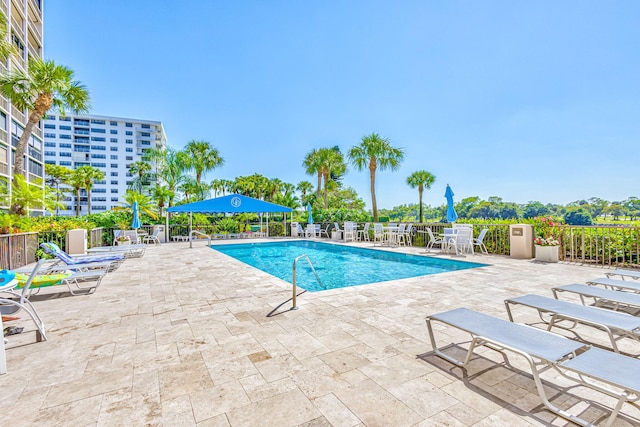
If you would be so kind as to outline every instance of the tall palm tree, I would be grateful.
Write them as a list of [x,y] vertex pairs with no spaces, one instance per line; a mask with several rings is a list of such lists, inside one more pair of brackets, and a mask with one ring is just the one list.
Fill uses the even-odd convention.
[[[49,164],[45,164],[45,174],[46,178],[45,181],[52,189],[55,186],[57,204],[60,205],[60,196],[64,193],[64,189],[60,191],[59,185],[66,183],[66,181],[73,172],[73,170],[66,167],[57,165]],[[59,215],[59,206],[56,210],[56,215]]]
[[195,171],[195,179],[197,183],[201,182],[202,175],[209,171],[214,169],[224,164],[224,160],[220,155],[219,151],[208,142],[206,141],[200,141],[192,140],[188,142],[183,151],[187,155],[184,158],[185,164],[188,168]]
[[375,192],[375,177],[377,169],[384,170],[388,168],[394,171],[398,169],[404,157],[404,149],[393,147],[388,138],[384,138],[373,132],[372,134],[363,136],[359,145],[352,147],[348,153],[348,158],[357,170],[361,171],[368,167],[370,175],[370,189],[371,193],[374,222],[378,222],[378,213]]
[[127,190],[124,196],[124,202],[120,202],[120,206],[114,208],[114,210],[119,211],[133,212],[133,205],[136,201],[138,204],[138,208],[140,212],[145,214],[155,220],[159,218],[155,211],[155,206],[153,202],[150,197],[144,194],[141,194],[131,190]]
[[306,155],[303,164],[306,174],[311,175],[311,176],[316,175],[317,177],[316,198],[319,199],[321,194],[322,174],[322,161],[321,154],[318,149],[314,149]]
[[346,167],[342,153],[335,148],[323,148],[318,151],[320,162],[320,169],[323,177],[324,185],[323,193],[324,201],[324,209],[328,209],[329,205],[328,191],[329,183],[332,179],[332,175],[340,176],[344,174],[346,170]]
[[141,195],[143,192],[145,183],[148,179],[148,174],[152,167],[148,162],[144,161],[137,161],[130,164],[129,171],[132,175],[135,175],[135,177],[131,182],[130,189],[137,190]]
[[80,198],[81,191],[84,187],[85,183],[84,177],[79,173],[78,174],[76,169],[67,179],[66,183],[73,188],[76,198],[76,216],[80,216],[80,208],[81,196]]
[[159,185],[155,185],[152,190],[152,197],[156,202],[158,206],[159,212],[159,216],[162,217],[163,213],[163,209],[166,203],[174,195],[171,191],[167,186]]
[[103,180],[105,175],[103,171],[91,166],[81,166],[74,171],[74,174],[78,174],[78,175],[83,182],[83,188],[85,188],[87,193],[87,200],[88,214],[91,214],[91,190],[93,185],[95,181]]
[[[17,68],[13,70],[6,76],[0,76],[0,93],[9,99],[14,106],[20,110],[26,109],[29,111],[27,123],[19,139],[15,152],[13,171],[13,178],[19,175],[24,176],[23,158],[34,128],[38,123],[52,107],[64,114],[68,109],[76,115],[89,110],[89,93],[83,85],[75,80],[73,71],[52,61],[31,58],[28,64],[28,74]],[[10,210],[14,212],[20,207],[14,204]]]
[[424,170],[420,170],[413,173],[407,178],[407,184],[412,188],[418,188],[419,196],[419,222],[422,223],[423,221],[423,206],[422,199],[424,187],[425,188],[429,189],[435,181],[435,176],[428,172]]
[[224,190],[224,180],[222,179],[214,179],[211,183],[211,189],[212,189],[214,193],[214,197],[218,197],[218,193],[222,193]]
[[175,197],[181,184],[186,180],[184,160],[186,156],[182,153],[168,147],[164,152],[164,157],[161,163],[159,174],[162,179],[166,184],[171,193],[169,200],[169,207],[173,206]]

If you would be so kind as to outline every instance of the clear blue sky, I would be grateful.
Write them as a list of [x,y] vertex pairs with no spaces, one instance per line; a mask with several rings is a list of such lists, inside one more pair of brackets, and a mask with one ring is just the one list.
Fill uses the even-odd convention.
[[[425,191],[424,202],[442,206],[447,182],[452,186],[456,198],[501,196],[505,201],[563,203],[596,196],[613,202],[640,195],[640,47],[640,1],[510,1],[251,1],[49,0],[45,2],[45,57],[71,68],[92,93],[92,114],[163,121],[170,145],[180,149],[191,139],[207,140],[219,149],[226,165],[208,174],[208,180],[258,173],[292,183],[316,178],[305,175],[301,163],[311,149],[338,145],[344,153],[365,135],[375,131],[406,151],[406,158],[398,172],[381,171],[377,176],[378,207],[388,208],[405,203],[417,203],[417,192],[406,185],[406,177],[423,168],[437,176],[433,188]],[[370,206],[369,173],[350,170],[344,179]]]

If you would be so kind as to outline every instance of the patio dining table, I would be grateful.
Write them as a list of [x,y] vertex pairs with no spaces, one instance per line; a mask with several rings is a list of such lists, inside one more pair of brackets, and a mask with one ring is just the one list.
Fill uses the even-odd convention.
[[398,246],[398,238],[399,226],[384,226],[383,229],[384,234],[382,244],[389,246],[394,246],[392,247]]

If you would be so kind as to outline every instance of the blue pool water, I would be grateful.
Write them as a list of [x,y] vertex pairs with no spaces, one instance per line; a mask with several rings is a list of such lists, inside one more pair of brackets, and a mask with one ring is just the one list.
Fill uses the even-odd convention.
[[321,280],[321,284],[318,283],[305,258],[299,260],[297,266],[297,286],[310,291],[317,291],[440,273],[487,266],[483,264],[411,255],[311,241],[289,241],[283,242],[217,245],[210,246],[215,250],[228,255],[285,281],[292,282],[292,265],[296,257],[304,254],[308,255]]

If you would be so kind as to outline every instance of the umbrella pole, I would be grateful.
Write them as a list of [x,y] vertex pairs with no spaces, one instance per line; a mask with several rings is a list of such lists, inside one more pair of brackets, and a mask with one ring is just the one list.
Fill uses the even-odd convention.
[[192,230],[192,212],[189,212],[189,225],[188,229],[189,233],[188,232],[189,238],[190,248],[192,248],[192,234],[191,236]]

